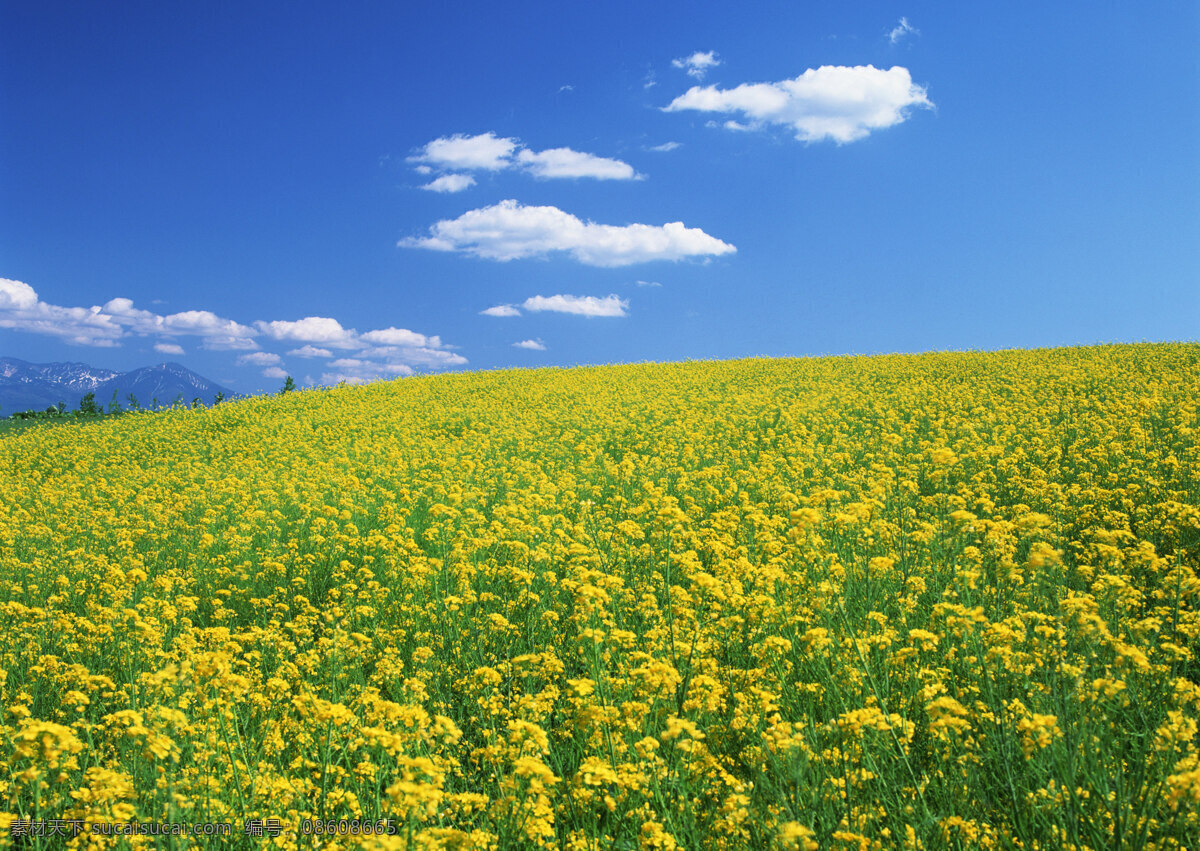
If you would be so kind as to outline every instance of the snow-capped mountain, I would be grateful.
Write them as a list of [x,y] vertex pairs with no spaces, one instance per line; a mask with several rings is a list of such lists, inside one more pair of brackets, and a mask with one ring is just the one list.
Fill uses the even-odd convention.
[[103,408],[109,404],[115,392],[117,401],[124,407],[130,407],[129,395],[134,395],[140,407],[166,406],[180,400],[189,405],[197,397],[205,404],[212,404],[219,393],[231,398],[233,392],[175,363],[165,363],[124,373],[93,367],[79,362],[65,363],[33,364],[16,358],[0,358],[0,417],[28,409],[41,410],[62,402],[70,409],[77,408],[82,397],[89,392],[94,393],[95,404]]
[[77,362],[60,362],[45,364],[34,364],[15,358],[0,358],[0,382],[5,383],[12,382],[25,385],[46,382],[84,393],[95,388],[104,382],[119,375],[116,371],[92,367],[86,364]]

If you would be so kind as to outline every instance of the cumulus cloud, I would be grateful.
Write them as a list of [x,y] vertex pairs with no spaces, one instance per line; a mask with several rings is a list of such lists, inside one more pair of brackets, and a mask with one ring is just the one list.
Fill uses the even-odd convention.
[[452,173],[444,175],[421,187],[426,190],[442,193],[454,193],[462,191],[476,184],[474,177],[464,174]]
[[639,177],[629,164],[615,159],[605,158],[585,153],[578,152],[566,147],[551,149],[536,153],[528,150],[521,150],[517,159],[534,177],[543,179],[554,178],[577,178],[586,177],[598,179],[630,180]]
[[527,299],[522,306],[532,312],[551,311],[593,317],[626,317],[629,303],[613,294],[606,297],[561,295],[547,297],[538,295]]
[[298,320],[258,321],[248,326],[206,310],[192,310],[163,315],[136,307],[130,298],[113,298],[100,307],[64,307],[43,302],[31,286],[22,282],[0,278],[0,328],[52,335],[76,344],[104,347],[118,347],[124,339],[139,337],[157,338],[152,348],[164,354],[181,355],[186,352],[176,339],[188,336],[198,338],[205,349],[243,352],[235,361],[240,365],[272,368],[281,365],[280,354],[260,350],[257,338],[302,343],[287,354],[302,357],[332,357],[334,348],[356,356],[366,365],[357,372],[359,380],[402,374],[414,366],[441,368],[463,365],[468,361],[435,335],[427,335],[401,328],[389,327],[362,333],[343,327],[335,318],[311,316]]
[[[267,336],[281,340],[307,341],[306,345],[292,352],[305,357],[331,357],[333,348],[353,353],[353,357],[344,357],[331,361],[330,368],[337,371],[322,376],[322,382],[348,381],[356,383],[411,374],[414,366],[444,368],[463,365],[468,362],[464,356],[449,350],[438,335],[427,335],[407,329],[391,326],[362,333],[343,327],[337,320],[326,317],[309,317],[296,321],[257,322],[256,326]],[[316,347],[310,343],[324,343]]]
[[261,373],[264,377],[278,379],[286,378],[288,374],[285,370],[277,366],[273,366],[262,370]]
[[58,337],[75,344],[102,347],[117,347],[122,339],[131,335],[169,337],[190,335],[203,337],[205,348],[232,347],[255,348],[253,329],[204,311],[190,311],[164,316],[136,308],[129,298],[114,298],[102,306],[80,307],[66,307],[43,302],[29,284],[8,279],[0,279],[0,327]]
[[743,84],[725,91],[714,86],[694,86],[663,109],[669,112],[688,110],[725,113],[740,113],[749,123],[726,125],[732,128],[758,128],[768,124],[784,125],[793,129],[798,140],[809,142],[831,139],[840,144],[865,138],[870,132],[904,122],[913,107],[933,108],[925,89],[913,83],[908,69],[898,66],[885,70],[869,66],[826,66],[807,70],[796,78],[773,83]]
[[501,304],[486,309],[480,312],[481,315],[496,317],[516,317],[522,315],[520,311],[516,306],[509,304]]
[[244,355],[238,357],[237,361],[238,365],[244,365],[248,364],[260,366],[276,365],[281,363],[281,358],[278,354],[259,351]]
[[367,332],[361,335],[361,339],[371,343],[393,346],[402,346],[419,347],[429,345],[440,346],[440,339],[435,337],[429,338],[422,334],[406,329],[390,327],[389,328]]
[[257,334],[252,328],[206,310],[190,310],[166,315],[162,315],[135,307],[131,299],[119,297],[108,301],[100,310],[129,332],[140,335],[187,336],[197,336],[202,338],[202,346],[207,349],[218,350],[252,350],[258,348],[254,338]]
[[313,358],[318,357],[327,358],[332,357],[333,353],[330,349],[312,346],[307,344],[299,348],[291,350],[286,353],[290,356],[295,356],[307,358]]
[[278,320],[272,321],[257,321],[254,326],[263,334],[276,340],[294,341],[306,343],[320,343],[332,348],[356,348],[354,331],[343,328],[335,318],[311,316],[295,321]]
[[35,290],[29,285],[23,282],[9,279],[0,278],[0,310],[33,310],[37,305],[39,300]]
[[463,191],[476,183],[475,179],[464,171],[521,169],[540,179],[589,178],[603,180],[632,180],[641,178],[628,163],[562,147],[535,152],[527,148],[517,138],[503,138],[490,131],[473,137],[459,134],[434,140],[428,143],[409,159],[420,173],[428,174],[436,170],[449,172],[420,187],[427,190],[447,193]]
[[511,344],[515,347],[528,350],[545,351],[546,347],[541,340],[529,339],[521,341]]
[[189,334],[226,340],[231,339],[248,339],[255,334],[252,329],[233,320],[224,318],[205,310],[191,310],[168,315],[162,318],[162,327],[170,334]]
[[455,219],[439,221],[432,226],[428,237],[404,239],[398,245],[450,252],[462,252],[483,258],[501,261],[565,252],[579,262],[592,266],[613,267],[657,260],[677,260],[693,257],[717,256],[736,252],[736,247],[709,235],[699,228],[688,228],[680,221],[658,226],[639,224],[616,226],[586,222],[553,206],[524,206],[513,200],[505,200],[496,205],[469,211]]
[[427,166],[450,170],[500,170],[512,166],[511,155],[520,143],[515,139],[497,137],[492,131],[474,136],[460,134],[436,139],[426,144],[419,152],[408,160]]
[[101,347],[116,347],[125,333],[118,323],[109,315],[102,313],[100,308],[62,307],[38,301],[30,308],[0,309],[0,328],[4,328],[59,337],[73,344]]
[[698,51],[689,56],[672,60],[673,67],[686,70],[687,74],[697,79],[703,79],[709,68],[714,67],[721,64],[714,51],[702,52]]
[[889,36],[889,40],[891,44],[896,44],[908,34],[919,35],[919,30],[911,26],[906,17],[901,17],[897,26],[890,31]]

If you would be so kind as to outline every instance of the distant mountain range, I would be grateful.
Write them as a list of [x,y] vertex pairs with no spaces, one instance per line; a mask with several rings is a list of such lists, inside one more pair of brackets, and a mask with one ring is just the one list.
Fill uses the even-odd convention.
[[112,399],[115,390],[117,400],[125,409],[130,407],[129,394],[134,395],[140,407],[151,408],[156,400],[160,406],[168,406],[178,399],[189,405],[197,397],[206,405],[213,404],[218,393],[232,398],[233,392],[191,371],[177,363],[165,363],[121,373],[76,362],[66,363],[33,364],[19,359],[0,357],[0,417],[27,410],[42,410],[63,401],[70,410],[77,409],[83,396],[89,392],[93,393],[96,405],[104,409]]

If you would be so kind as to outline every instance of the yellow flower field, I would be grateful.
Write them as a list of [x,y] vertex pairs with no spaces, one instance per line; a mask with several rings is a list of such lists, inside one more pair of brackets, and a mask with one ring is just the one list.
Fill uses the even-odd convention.
[[[0,438],[0,829],[0,848],[570,848],[574,849],[1195,848],[1200,846],[1200,345],[1146,344],[1034,351],[689,363],[440,375],[23,431]],[[120,835],[114,825],[230,823],[229,837]]]

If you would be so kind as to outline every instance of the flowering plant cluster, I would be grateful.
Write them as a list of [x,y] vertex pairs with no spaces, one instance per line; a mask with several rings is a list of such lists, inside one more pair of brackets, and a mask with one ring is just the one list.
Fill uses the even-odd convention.
[[[253,839],[253,848],[835,848],[1183,848],[1200,846],[1200,348],[1187,343],[1033,351],[696,363],[440,375],[14,433],[0,440],[0,829],[18,820],[279,823],[284,829]],[[154,847],[151,839],[81,832],[68,848]],[[300,825],[350,819],[396,826],[386,833],[302,832]]]

